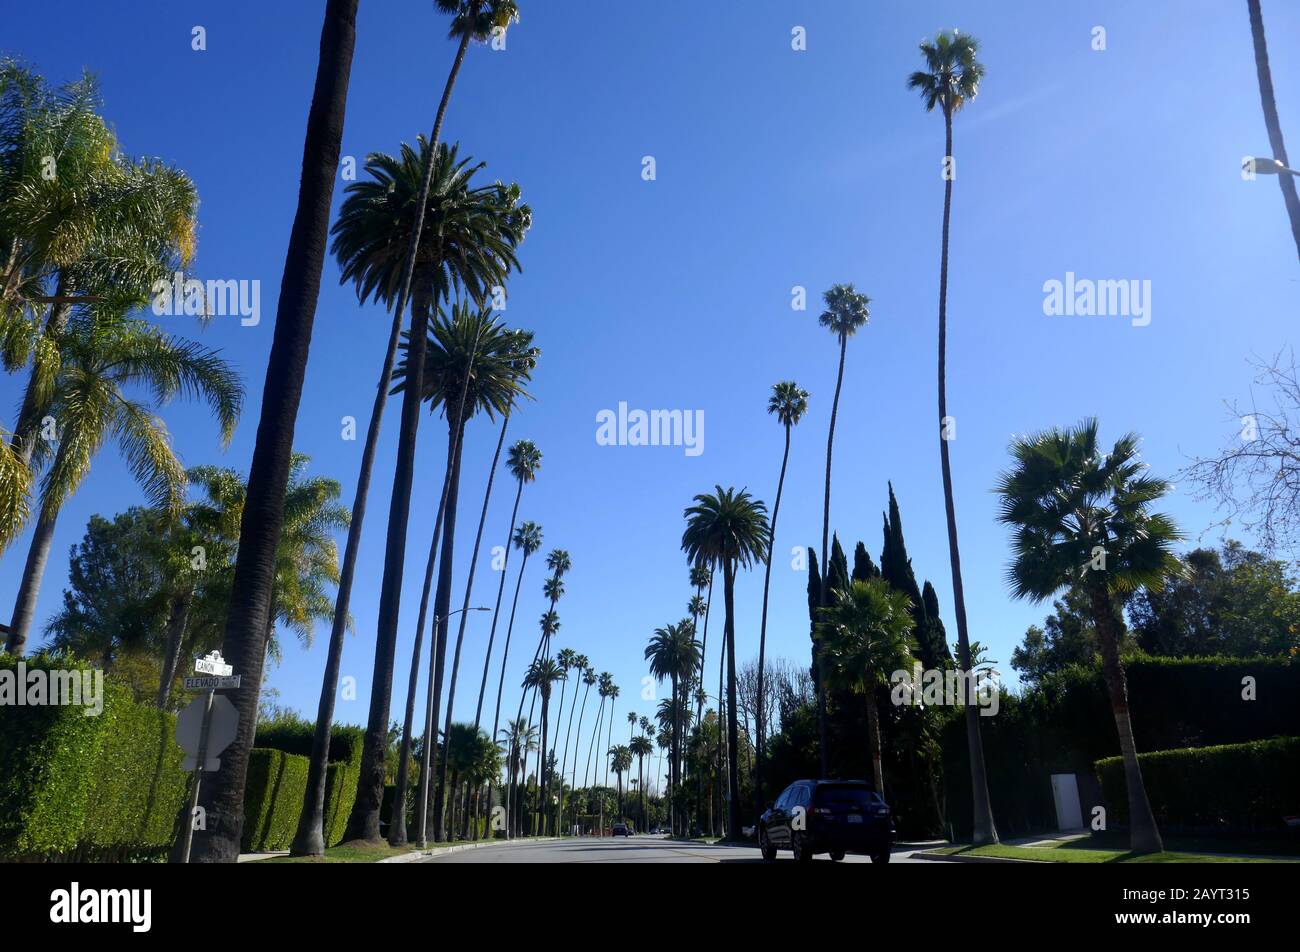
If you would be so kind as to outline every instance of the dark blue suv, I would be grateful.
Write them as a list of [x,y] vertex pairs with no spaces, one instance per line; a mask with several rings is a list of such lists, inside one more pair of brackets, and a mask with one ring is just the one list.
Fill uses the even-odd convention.
[[868,782],[848,780],[800,780],[790,785],[759,819],[757,835],[764,860],[775,860],[778,849],[791,849],[797,861],[807,862],[817,853],[828,853],[833,861],[842,860],[847,852],[866,853],[874,863],[888,863],[896,832],[891,810]]

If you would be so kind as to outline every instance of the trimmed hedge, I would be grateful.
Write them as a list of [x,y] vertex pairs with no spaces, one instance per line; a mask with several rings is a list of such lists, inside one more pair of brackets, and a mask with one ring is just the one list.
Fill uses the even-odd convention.
[[255,747],[251,752],[245,790],[244,819],[241,847],[242,852],[264,852],[288,849],[295,835],[306,788],[309,761],[306,757]]
[[[310,758],[314,739],[315,723],[306,721],[280,722],[258,726],[255,739],[255,747],[273,749]],[[340,762],[359,763],[364,739],[364,730],[361,726],[335,724],[332,728],[328,756],[329,763]]]
[[[174,838],[174,823],[184,801],[189,777],[181,771],[182,752],[174,741],[174,716],[133,702],[129,689],[105,683],[102,713],[88,717],[83,707],[44,705],[0,708],[0,849],[6,859],[66,858],[84,861],[164,858]],[[88,671],[86,664],[39,656],[23,660],[27,670]],[[2,657],[0,669],[17,671],[18,658]]]
[[[1055,830],[1056,820],[1049,774],[1062,772],[1078,775],[1085,816],[1091,803],[1100,802],[1100,791],[1093,787],[1094,762],[1120,753],[1115,723],[1099,665],[1073,665],[1042,680],[1041,685],[1018,696],[1004,694],[998,715],[980,719],[991,801],[998,830],[1002,835],[1020,835]],[[1242,743],[1294,734],[1300,722],[1300,664],[1289,658],[1175,658],[1131,656],[1124,659],[1135,740],[1139,751],[1159,751]],[[969,836],[972,813],[964,723],[959,715],[946,721],[941,734],[948,819],[959,837]],[[1242,678],[1255,678],[1256,700],[1242,700]]]
[[359,767],[351,763],[331,763],[327,768],[325,804],[323,830],[324,840],[327,847],[336,845],[343,841],[347,825],[356,797],[359,773]]
[[[1247,832],[1284,830],[1283,816],[1300,816],[1300,736],[1247,743],[1140,753],[1138,757],[1147,794],[1158,824],[1164,829]],[[1097,761],[1095,766],[1112,822],[1127,824],[1128,806],[1122,758],[1112,757]]]

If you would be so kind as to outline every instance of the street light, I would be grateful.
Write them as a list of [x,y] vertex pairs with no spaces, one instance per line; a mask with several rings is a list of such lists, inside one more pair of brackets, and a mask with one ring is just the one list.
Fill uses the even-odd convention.
[[1255,173],[1264,175],[1283,174],[1294,176],[1300,175],[1298,171],[1287,167],[1278,160],[1270,157],[1255,157],[1248,160]]
[[[427,844],[426,836],[430,762],[433,743],[430,736],[437,712],[426,708],[426,722],[423,737],[419,802],[419,811],[417,817],[417,842],[419,848],[425,848]],[[440,622],[464,611],[491,611],[487,606],[480,606],[454,610],[445,616],[434,615],[431,631],[436,634]],[[431,692],[429,701],[433,702]]]

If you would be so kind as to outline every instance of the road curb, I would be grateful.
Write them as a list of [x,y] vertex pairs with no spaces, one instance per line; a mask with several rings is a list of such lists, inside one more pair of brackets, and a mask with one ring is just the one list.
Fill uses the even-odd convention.
[[378,861],[380,863],[410,863],[438,857],[449,854],[463,851],[495,846],[508,846],[562,839],[553,837],[532,837],[510,840],[490,840],[476,843],[414,851],[406,854],[386,858]]
[[980,863],[1019,864],[1032,864],[1052,863],[1048,860],[1038,861],[1040,860],[1017,859],[1002,857],[976,856],[969,856],[958,854],[936,854],[922,851],[912,852],[912,858],[937,862]]

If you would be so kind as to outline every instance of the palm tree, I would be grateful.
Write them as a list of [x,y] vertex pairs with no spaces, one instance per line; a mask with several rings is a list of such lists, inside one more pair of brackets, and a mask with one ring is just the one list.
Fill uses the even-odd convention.
[[1014,528],[1013,557],[1006,574],[1014,596],[1040,601],[1069,586],[1088,594],[1125,768],[1130,821],[1131,849],[1138,852],[1161,851],[1164,847],[1145,791],[1131,724],[1125,672],[1119,654],[1118,599],[1140,588],[1159,592],[1167,579],[1184,571],[1170,547],[1182,536],[1170,517],[1147,508],[1170,489],[1165,481],[1149,476],[1138,458],[1138,437],[1125,434],[1104,457],[1099,446],[1097,420],[1088,418],[1072,429],[1054,429],[1011,442],[1012,468],[999,478],[1000,521]]
[[[737,569],[767,560],[770,532],[765,505],[743,490],[725,489],[717,485],[715,494],[700,494],[695,497],[695,504],[685,510],[687,526],[682,539],[682,548],[692,564],[722,568],[724,587],[724,641],[727,663],[727,745],[732,752],[738,750],[738,730],[736,697],[734,587]],[[733,755],[728,762],[728,789],[729,793],[727,835],[734,838],[740,835],[738,758]]]
[[[955,114],[978,95],[985,68],[977,60],[978,42],[974,37],[954,33],[938,33],[934,42],[924,42],[919,46],[927,69],[911,73],[907,86],[919,91],[929,113],[938,106],[943,114],[945,127],[945,161],[952,159],[952,121]],[[950,169],[946,173],[940,267],[938,359],[938,408],[940,428],[940,451],[956,621],[958,630],[959,664],[963,672],[971,671],[971,664],[948,445],[948,416],[946,390],[946,364],[948,247],[953,175]],[[979,844],[997,843],[998,838],[990,804],[978,713],[972,704],[965,707],[966,728],[972,781],[974,816],[974,843]]]
[[[578,661],[584,687],[582,703],[579,709],[577,732],[578,744],[580,744],[582,722],[585,715],[585,707],[590,689],[596,682],[596,674],[585,655],[580,655]],[[570,788],[576,791],[577,787],[576,774],[580,747],[574,746],[574,759],[570,776]],[[568,738],[566,735],[566,763],[567,759]],[[563,812],[563,802],[561,808],[561,816]],[[572,720],[572,707],[570,712]]]
[[647,821],[644,775],[644,757],[653,755],[654,745],[650,738],[642,734],[632,739],[628,747],[630,753],[637,758],[638,766],[638,787],[640,794],[640,813],[642,832],[649,832],[649,825]]
[[18,535],[30,514],[30,496],[33,479],[30,469],[20,454],[9,445],[10,435],[0,427],[0,553]]
[[768,413],[775,414],[784,431],[784,450],[771,522],[771,533],[768,544],[768,555],[765,566],[757,679],[756,721],[757,737],[757,758],[754,782],[756,811],[760,813],[765,802],[763,795],[763,769],[765,750],[764,691],[765,648],[770,580],[776,528],[789,456],[792,427],[798,424],[807,411],[809,393],[792,381],[783,381],[773,385],[768,404]]
[[[853,285],[836,284],[823,294],[826,309],[819,317],[819,323],[835,335],[839,343],[839,358],[836,384],[828,431],[821,553],[823,566],[830,566],[829,527],[833,442],[846,355],[847,340],[868,323],[870,299],[864,294],[858,293]],[[823,777],[829,776],[825,691],[821,683],[821,663],[814,643],[814,665],[818,671],[817,692],[821,772]],[[824,606],[829,603],[828,571],[823,569],[819,605]]]
[[[560,707],[557,717],[557,725],[563,725],[563,719],[565,696],[565,688],[567,683],[569,671],[575,669],[577,655],[572,649],[564,648],[557,653],[556,659],[564,675],[565,684],[561,685]],[[557,734],[549,755],[552,761],[558,748],[558,734]],[[563,794],[563,780],[564,776],[563,761],[560,765],[560,790]],[[556,830],[558,833],[558,826],[559,818],[562,814],[557,803],[557,810],[555,816]],[[575,698],[578,687],[577,679],[575,679]]]
[[[567,757],[570,737],[572,733],[574,709],[576,705],[579,683],[588,669],[589,663],[587,656],[576,653],[569,649],[565,649],[569,654],[569,661],[568,668],[578,671],[578,676],[575,680],[574,694],[569,709],[569,719],[565,731],[565,744],[560,761],[560,801],[557,807],[556,816],[556,828],[558,833],[563,816],[564,780],[567,775]],[[565,652],[561,651],[562,660]]]
[[[437,323],[424,377],[432,404],[448,406],[452,393],[460,392],[460,409],[453,423],[451,413],[447,414],[451,432],[449,461],[451,478],[444,485],[446,523],[443,532],[438,588],[434,602],[437,621],[436,663],[430,676],[433,686],[431,713],[435,717],[441,700],[442,675],[445,660],[454,550],[454,537],[465,421],[481,406],[490,418],[495,410],[507,418],[517,398],[529,396],[520,384],[529,380],[537,358],[530,331],[508,331],[498,322],[490,322],[490,312],[480,311],[477,322],[466,320],[464,328]],[[447,702],[446,729],[450,726],[461,653],[479,547],[496,465],[494,456],[461,610]],[[445,838],[446,768],[440,765],[435,809],[437,839]],[[466,404],[466,396],[472,391],[475,399]],[[503,429],[497,445],[498,456],[504,433]]]
[[891,672],[910,669],[915,644],[911,636],[915,625],[908,595],[892,588],[881,578],[851,581],[847,588],[832,590],[832,605],[819,610],[818,636],[831,682],[864,696],[867,710],[869,750],[876,790],[883,798],[885,794],[876,688],[889,683]]
[[629,744],[631,741],[638,723],[638,715],[634,712],[628,712],[626,719],[629,724]]
[[523,768],[528,752],[536,748],[537,740],[537,732],[522,717],[508,723],[500,732],[507,751],[507,834],[512,833],[512,826],[509,821],[515,814],[513,802],[509,799],[515,789],[517,775]]
[[[547,759],[545,753],[548,747],[549,705],[553,684],[567,677],[555,659],[546,657],[532,663],[521,686],[534,689],[541,695],[541,743],[539,749],[542,753],[538,774],[539,784],[539,797],[547,788],[545,773]],[[538,833],[544,833],[539,819],[546,814],[539,806],[539,818]]]
[[253,745],[265,653],[264,621],[268,618],[282,525],[284,498],[292,464],[294,433],[308,356],[338,163],[355,34],[357,0],[328,0],[321,37],[319,64],[307,124],[297,209],[287,251],[253,457],[222,654],[242,677],[241,688],[229,695],[240,716],[237,737],[222,755],[223,768],[203,788],[200,802],[208,819],[206,831],[196,831],[190,859],[199,862],[237,862],[242,832],[244,792],[249,755]]
[[[501,411],[515,394],[514,371],[526,343],[492,319],[488,310],[469,306],[485,297],[491,284],[518,266],[513,252],[530,226],[531,212],[519,202],[518,186],[472,186],[471,178],[483,165],[458,160],[455,148],[440,147],[436,155],[423,155],[427,147],[420,141],[421,155],[403,143],[400,162],[384,154],[369,157],[375,182],[364,182],[351,218],[341,219],[336,251],[341,259],[364,261],[381,253],[392,232],[385,227],[394,217],[390,203],[406,198],[397,208],[405,212],[424,164],[432,164],[437,190],[419,207],[406,227],[423,242],[427,253],[412,292],[412,324],[404,357],[394,375],[403,394],[402,421],[393,494],[390,499],[389,534],[381,592],[371,707],[362,758],[361,784],[348,826],[357,838],[372,839],[378,836],[378,812],[382,797],[382,760],[391,695],[400,581],[404,568],[406,526],[420,398],[429,400],[431,409],[443,408],[451,435],[444,487],[454,486],[464,421],[481,407]],[[493,368],[490,394],[466,392],[464,369],[480,362]],[[454,306],[451,319],[440,312],[429,330],[430,311],[461,288],[470,297]],[[387,272],[357,276],[363,293],[372,293]],[[445,599],[434,604],[444,640],[450,577],[448,573]],[[450,509],[453,520],[455,496],[444,488]],[[369,205],[362,195],[379,201]]]
[[[146,322],[134,319],[85,316],[74,320],[61,336],[61,366],[40,411],[59,422],[58,441],[39,439],[33,445],[33,472],[49,465],[42,480],[39,513],[17,595],[6,646],[8,652],[19,656],[25,650],[60,508],[87,477],[93,457],[111,436],[117,443],[129,469],[154,504],[178,516],[183,508],[186,485],[184,469],[174,454],[166,425],[152,411],[150,403],[163,404],[178,396],[203,398],[219,422],[222,445],[228,445],[240,413],[243,393],[237,374],[213,350],[164,334]],[[133,400],[129,393],[138,386],[152,391],[153,401]]]
[[528,440],[519,440],[510,447],[507,456],[507,468],[518,484],[512,513],[496,600],[485,658],[479,697],[476,708],[475,723],[480,723],[495,636],[509,563],[510,543],[516,534],[516,521],[524,484],[534,481],[541,464],[542,454],[535,444]]
[[[534,656],[533,664],[550,653],[550,638],[559,627],[558,617],[554,611],[555,605],[564,594],[563,576],[571,569],[571,559],[568,552],[562,549],[554,549],[547,556],[547,566],[553,574],[544,582],[543,594],[549,601],[548,611],[541,618],[541,636]],[[534,690],[521,693],[520,702],[516,717],[521,715],[525,697],[529,698],[529,720],[531,724],[537,694]],[[540,780],[542,770],[541,759],[544,754],[539,753],[539,762],[538,775]]]
[[[493,734],[497,732],[504,681],[514,620],[524,571],[529,557],[538,551],[542,543],[542,528],[534,522],[526,521],[513,532],[513,545],[522,552],[522,556],[506,634],[493,719]],[[489,802],[492,794],[492,779],[489,783]],[[509,800],[507,800],[507,810],[510,811]],[[508,774],[508,779],[512,778],[513,774]]]
[[589,792],[594,786],[596,772],[592,768],[592,756],[594,752],[596,742],[599,737],[604,717],[605,702],[609,697],[609,692],[613,685],[612,676],[609,672],[602,672],[598,678],[598,694],[600,701],[598,708],[596,722],[589,748],[587,761],[584,767],[584,779],[585,785]]
[[[610,714],[607,724],[605,744],[608,750],[612,745],[612,734],[614,703],[620,693],[620,688],[611,681],[607,691],[610,704]],[[608,775],[611,762],[607,756],[605,767],[603,786],[608,788]],[[601,827],[603,832],[603,798],[602,796]]]
[[[692,566],[690,570],[691,585],[696,588],[696,594],[688,605],[688,610],[693,620],[693,628],[701,613],[704,617],[704,627],[700,653],[698,672],[692,672],[691,677],[697,681],[700,688],[696,693],[695,723],[701,723],[706,693],[702,690],[703,677],[707,659],[707,637],[709,617],[712,595],[713,572],[701,566]],[[684,751],[684,734],[679,736],[679,742],[676,748],[675,768],[679,781],[682,767],[681,759]],[[697,821],[703,804],[702,787],[702,779],[697,777]],[[683,696],[689,698],[690,684],[682,685]],[[708,599],[704,600],[701,595],[707,585]]]
[[624,773],[630,769],[632,761],[632,753],[627,745],[616,745],[607,750],[611,765],[616,775],[616,781],[618,793],[618,807],[619,819],[625,818],[626,814],[624,807],[622,778]]
[[678,750],[683,740],[685,727],[682,723],[682,705],[680,701],[683,691],[683,683],[689,684],[699,668],[702,655],[701,643],[694,639],[694,622],[690,619],[655,629],[642,657],[650,663],[650,672],[660,684],[666,679],[670,681],[672,701],[667,709],[671,740],[670,763],[670,787],[680,779],[673,776],[673,763],[679,759]]
[[[14,431],[8,438],[12,452],[29,464],[43,413],[39,404],[47,398],[60,364],[60,340],[77,305],[92,305],[112,317],[146,305],[152,286],[191,264],[196,244],[198,194],[187,174],[153,159],[129,159],[122,154],[114,132],[99,114],[103,104],[98,83],[89,73],[57,90],[50,90],[42,78],[15,60],[0,60],[0,271],[0,354],[5,371],[29,370]],[[50,159],[56,163],[57,175],[48,175]]]
[[[1256,69],[1265,121],[1273,158],[1287,167],[1291,165],[1286,151],[1275,99],[1264,28],[1259,0],[1247,0]],[[1298,253],[1300,251],[1300,201],[1294,177],[1285,173],[1278,176]]]
[[[501,223],[474,206],[490,192],[468,188],[468,177],[454,159],[455,150],[439,150],[439,134],[469,39],[487,37],[492,27],[480,21],[479,3],[453,9],[439,0],[439,8],[454,15],[452,35],[460,38],[459,49],[446,83],[427,148],[422,139],[419,159],[404,145],[400,162],[380,153],[369,156],[365,167],[374,181],[361,180],[349,187],[350,196],[341,209],[333,249],[341,264],[341,281],[353,280],[362,301],[371,296],[395,310],[366,436],[344,560],[320,701],[304,807],[292,851],[296,855],[318,855],[324,850],[321,833],[325,786],[325,769],[344,633],[337,620],[346,618],[375,455],[407,302],[411,299],[414,270],[437,272],[432,282],[445,300],[451,284],[464,288],[477,303],[516,266],[508,228],[503,248],[483,239],[502,235]],[[518,14],[509,0],[493,4],[504,28]],[[378,805],[370,805],[366,826],[377,837]],[[413,332],[424,303],[412,310]],[[392,661],[388,660],[386,675],[391,695]],[[421,296],[428,285],[422,278],[414,293]],[[418,407],[408,413],[412,427],[418,419]]]

